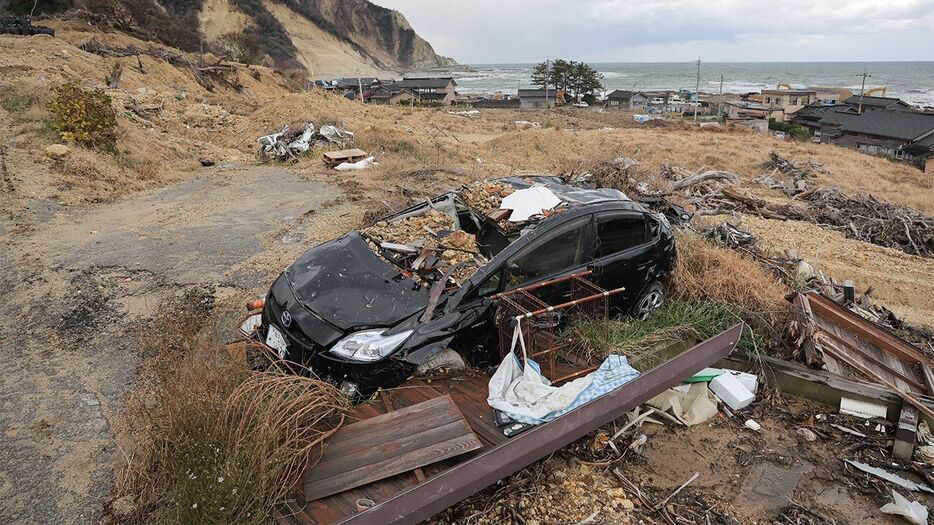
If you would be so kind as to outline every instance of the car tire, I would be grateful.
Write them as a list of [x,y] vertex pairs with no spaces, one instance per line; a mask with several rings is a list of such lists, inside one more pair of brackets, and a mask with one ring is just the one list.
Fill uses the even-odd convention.
[[445,348],[425,360],[416,370],[415,375],[423,375],[441,368],[459,370],[466,369],[467,365],[462,356],[455,351],[449,348]]
[[666,298],[664,286],[658,281],[653,281],[646,289],[640,297],[633,309],[632,315],[639,319],[645,319],[648,315],[662,307],[664,305]]

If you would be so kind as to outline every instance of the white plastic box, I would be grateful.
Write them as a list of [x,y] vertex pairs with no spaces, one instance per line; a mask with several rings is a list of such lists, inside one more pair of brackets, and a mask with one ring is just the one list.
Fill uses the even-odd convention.
[[753,394],[757,392],[758,380],[757,375],[748,373],[732,371],[731,373],[738,379],[743,386]]
[[749,405],[755,399],[755,395],[747,389],[739,379],[732,374],[727,373],[716,377],[710,383],[709,387],[731,410],[739,410]]

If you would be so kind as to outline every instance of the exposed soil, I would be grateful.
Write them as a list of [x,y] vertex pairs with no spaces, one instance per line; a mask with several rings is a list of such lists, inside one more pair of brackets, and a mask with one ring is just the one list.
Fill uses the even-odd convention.
[[[648,438],[640,453],[627,450],[621,460],[601,462],[602,458],[616,456],[606,445],[590,436],[465,501],[435,518],[432,523],[492,524],[497,523],[579,523],[591,517],[595,524],[682,523],[729,525],[802,523],[823,525],[898,524],[900,520],[877,511],[891,496],[861,474],[846,470],[842,459],[853,457],[854,444],[861,441],[831,428],[826,417],[826,407],[788,399],[772,405],[761,400],[731,419],[721,414],[709,421],[689,428],[648,424],[617,439],[616,444],[623,450],[642,433]],[[859,419],[833,416],[835,422],[873,434]],[[652,510],[696,473],[698,477],[664,506],[665,512]],[[884,448],[885,440],[878,435],[863,441],[868,449]],[[758,433],[742,426],[748,416],[763,424]],[[799,428],[813,429],[818,438],[811,443],[797,433]],[[931,507],[934,497],[913,492],[909,496]],[[603,429],[609,435],[615,434],[613,425]],[[631,485],[613,473],[616,468]]]
[[[0,315],[0,337],[7,366],[0,380],[0,428],[4,429],[0,449],[0,523],[87,523],[97,521],[110,490],[112,466],[122,452],[116,447],[114,431],[123,396],[135,379],[141,358],[135,351],[137,328],[163,300],[206,285],[213,289],[222,316],[231,324],[243,299],[260,294],[273,276],[322,232],[330,233],[316,217],[307,220],[303,214],[343,195],[336,185],[304,179],[283,169],[231,166],[209,170],[194,179],[111,205],[62,209],[25,227],[0,218],[5,249],[0,250],[0,269],[5,307]],[[335,206],[334,214],[346,213],[345,208]],[[28,230],[27,234],[9,233],[14,229]]]

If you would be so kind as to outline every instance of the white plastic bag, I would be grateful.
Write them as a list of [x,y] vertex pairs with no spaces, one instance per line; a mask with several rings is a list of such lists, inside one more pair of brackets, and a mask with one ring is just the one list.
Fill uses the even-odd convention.
[[880,511],[884,513],[903,516],[909,522],[916,525],[927,525],[928,510],[924,505],[916,501],[910,501],[897,492],[893,490],[892,495],[893,493],[894,503],[889,503],[880,508]]

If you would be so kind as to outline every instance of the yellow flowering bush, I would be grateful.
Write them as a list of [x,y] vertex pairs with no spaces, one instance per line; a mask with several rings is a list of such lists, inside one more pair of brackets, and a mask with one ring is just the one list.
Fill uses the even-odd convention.
[[102,150],[113,151],[116,145],[116,114],[111,103],[111,97],[99,89],[84,90],[75,82],[70,82],[52,89],[52,97],[48,104],[50,115],[50,127],[58,133],[62,139]]

